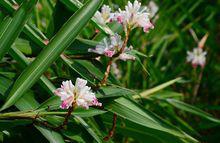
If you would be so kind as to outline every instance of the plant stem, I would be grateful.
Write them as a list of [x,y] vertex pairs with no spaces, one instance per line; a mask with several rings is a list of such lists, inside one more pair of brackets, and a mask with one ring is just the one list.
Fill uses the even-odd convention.
[[35,116],[40,117],[41,117],[49,115],[64,115],[68,113],[69,112],[46,112],[30,111],[26,111],[24,112],[16,112],[4,113],[0,114],[0,119],[21,119],[21,118],[25,119],[23,118],[28,119],[33,119],[37,117]]
[[60,126],[53,128],[54,130],[58,130],[62,129],[67,125],[69,118],[71,115],[71,114],[73,111],[75,107],[75,102],[73,102],[72,107],[69,108],[67,113],[63,122]]
[[105,85],[111,69],[111,65],[112,65],[114,59],[120,56],[120,54],[122,54],[127,45],[127,43],[129,38],[130,30],[129,28],[125,34],[125,39],[123,43],[122,47],[118,53],[117,53],[112,57],[110,59],[107,65],[105,73],[103,78],[100,83],[99,87]]
[[109,139],[113,137],[115,131],[117,119],[117,114],[114,113],[113,118],[113,120],[112,127],[107,136],[103,138],[104,141],[108,141]]
[[108,62],[106,70],[103,78],[101,82],[100,81],[101,87],[103,84],[104,86],[106,82],[110,72],[112,63],[113,62],[113,58],[110,58],[109,62]]
[[192,104],[195,102],[198,92],[200,85],[202,79],[203,73],[204,68],[202,66],[202,68],[199,75],[197,81],[196,79],[195,85],[193,91]]
[[[72,108],[71,106],[68,110],[68,112],[39,112],[35,111],[31,112],[32,111],[18,112],[4,113],[0,114],[0,119],[30,119],[35,121],[32,121],[36,124],[39,124],[48,128],[50,128],[54,130],[58,130],[62,129],[67,125],[69,118],[75,107],[75,102],[73,102]],[[42,117],[47,115],[66,115],[64,120],[62,124],[60,126],[56,127],[54,127],[51,125],[46,121],[41,122],[36,120],[37,118]]]

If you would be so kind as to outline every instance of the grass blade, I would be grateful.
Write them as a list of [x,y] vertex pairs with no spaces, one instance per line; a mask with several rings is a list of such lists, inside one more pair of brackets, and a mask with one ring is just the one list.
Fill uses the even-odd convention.
[[76,116],[75,117],[82,125],[87,131],[97,142],[98,143],[102,143],[103,142],[101,138],[97,135],[93,129],[94,128],[92,128],[86,123],[87,122],[80,117]]
[[141,93],[139,94],[141,95],[136,95],[132,97],[135,99],[140,98],[141,97],[146,98],[150,95],[154,93],[167,87],[175,83],[176,82],[180,81],[181,79],[182,78],[178,78],[171,80],[167,82],[153,88],[145,91]]
[[208,120],[219,124],[220,122],[220,120],[215,118],[210,114],[205,112],[200,109],[195,107],[195,106],[190,105],[181,101],[173,99],[167,99],[166,101],[173,106],[179,109],[193,114],[204,118]]
[[[11,46],[13,47],[9,50],[9,54],[24,68],[30,63],[26,57],[18,50],[15,47]],[[42,87],[52,96],[54,95],[53,91],[56,89],[54,85],[43,75],[42,75],[39,80],[38,82],[41,86]]]

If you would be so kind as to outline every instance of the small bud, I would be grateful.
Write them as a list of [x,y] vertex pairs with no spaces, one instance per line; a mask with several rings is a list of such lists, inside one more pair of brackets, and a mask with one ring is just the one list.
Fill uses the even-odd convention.
[[48,45],[49,44],[49,40],[47,39],[45,39],[44,42],[45,45]]
[[16,11],[17,10],[19,9],[19,5],[18,4],[14,4],[13,7]]

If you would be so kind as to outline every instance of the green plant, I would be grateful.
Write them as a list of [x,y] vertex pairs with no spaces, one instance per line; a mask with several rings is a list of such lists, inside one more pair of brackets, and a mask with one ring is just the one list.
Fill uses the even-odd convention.
[[[39,0],[36,5],[37,0],[19,0],[13,1],[1,0],[0,23],[0,101],[1,105],[0,122],[0,139],[10,143],[16,141],[23,142],[55,142],[59,143],[66,142],[131,142],[174,143],[197,142],[204,140],[197,129],[187,118],[194,119],[194,115],[205,123],[210,122],[207,128],[219,126],[220,120],[205,112],[193,105],[183,102],[189,100],[182,93],[178,93],[176,89],[188,82],[182,78],[175,78],[178,74],[183,65],[178,65],[172,73],[168,74],[172,68],[168,61],[163,73],[158,69],[165,63],[161,61],[166,56],[166,50],[176,39],[177,51],[181,50],[184,38],[181,34],[192,27],[194,20],[180,30],[178,26],[187,18],[193,18],[190,14],[202,1],[188,3],[193,5],[185,14],[186,8],[182,6],[182,2],[178,2],[165,13],[166,8],[171,5],[168,1],[158,12],[159,17],[155,29],[145,34],[133,25],[119,24],[115,22],[110,23],[106,22],[102,23],[96,13],[102,4],[104,0],[88,0],[82,3],[77,0],[62,0],[58,1],[48,0]],[[59,97],[55,96],[62,81],[69,80],[75,81],[79,77],[85,79],[98,99],[102,103],[102,107],[91,107],[87,110],[74,99],[70,107],[62,106],[66,109],[60,109],[61,102]],[[106,49],[109,51],[97,51],[97,47],[103,40],[109,36],[119,42],[116,49]],[[174,13],[180,6],[184,12],[178,14],[176,23],[164,22],[166,15]],[[117,64],[124,75],[120,80],[116,75],[113,63]],[[116,0],[108,0],[110,6],[115,9]],[[153,25],[141,25],[146,33]],[[175,32],[164,36],[166,30]],[[143,49],[146,45],[150,46],[149,50]],[[123,62],[117,59],[128,60],[136,60]],[[126,5],[121,0],[119,6]],[[175,49],[171,51],[172,55],[176,53]],[[137,39],[143,41],[141,46]],[[195,85],[193,84],[189,86],[189,90]],[[132,43],[134,48],[128,48]],[[122,37],[113,33],[120,33]],[[76,94],[80,89],[77,90],[72,93]],[[161,24],[163,29],[158,30]],[[171,84],[176,86],[170,89]],[[37,135],[29,133],[30,130]],[[168,29],[171,24],[173,29]],[[196,72],[200,72],[199,67]]]

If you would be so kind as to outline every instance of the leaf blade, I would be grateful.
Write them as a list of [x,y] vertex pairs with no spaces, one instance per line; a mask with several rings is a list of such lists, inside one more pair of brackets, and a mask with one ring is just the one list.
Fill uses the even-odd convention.
[[7,23],[7,28],[6,26],[4,30],[0,35],[0,60],[2,59],[5,54],[6,54],[10,47],[13,43],[14,41],[18,36],[22,30],[25,24],[30,17],[31,16],[31,12],[37,1],[38,0],[31,0],[30,2],[26,2],[22,3],[21,7],[16,12],[14,17]]

